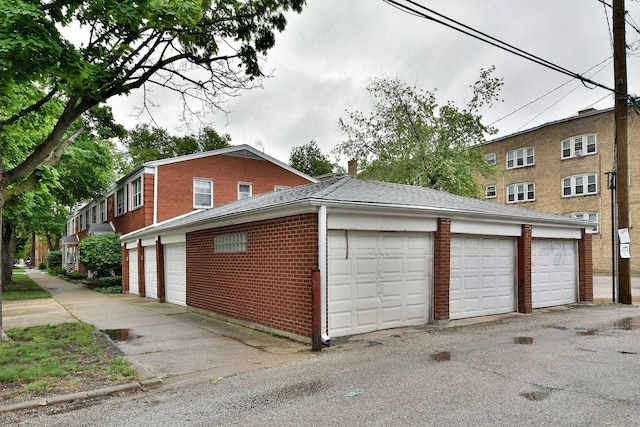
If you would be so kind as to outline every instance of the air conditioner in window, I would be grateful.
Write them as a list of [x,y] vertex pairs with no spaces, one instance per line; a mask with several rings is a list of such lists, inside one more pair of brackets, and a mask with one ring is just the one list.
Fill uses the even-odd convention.
[[582,150],[575,150],[575,155],[577,156],[581,156],[582,154]]

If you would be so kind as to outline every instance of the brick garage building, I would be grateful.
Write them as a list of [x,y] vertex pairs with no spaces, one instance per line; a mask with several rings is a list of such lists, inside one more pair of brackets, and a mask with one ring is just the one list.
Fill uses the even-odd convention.
[[[592,234],[593,246],[593,268],[596,273],[611,273],[612,261],[612,226],[611,191],[607,186],[607,172],[614,170],[615,134],[613,109],[601,110],[590,109],[581,112],[576,116],[542,125],[528,130],[487,142],[484,146],[485,153],[489,161],[496,164],[501,173],[490,179],[484,179],[486,200],[502,204],[512,204],[526,208],[581,218],[592,221],[594,225],[587,231]],[[633,168],[640,163],[640,150],[636,149],[640,139],[640,117],[633,111],[629,117],[629,152],[630,180],[629,195],[631,226],[630,230],[632,259],[631,264],[632,273],[640,273],[640,257],[634,256],[636,245],[640,240],[640,228],[633,226],[639,218],[637,212],[640,205],[640,187],[638,183],[638,172]]]
[[[135,281],[141,296],[151,277],[159,299],[214,313],[230,320],[302,340],[309,340],[318,331],[326,339],[389,328],[431,323],[444,324],[453,319],[513,312],[530,313],[534,308],[592,300],[591,235],[584,232],[586,221],[456,196],[424,188],[369,181],[346,177],[257,196],[191,214],[122,237],[126,253],[144,254],[144,261],[136,254],[125,267],[125,288]],[[313,299],[313,277],[319,284],[319,299]],[[320,313],[320,322],[313,323],[313,309]],[[145,262],[152,257],[154,264]]]

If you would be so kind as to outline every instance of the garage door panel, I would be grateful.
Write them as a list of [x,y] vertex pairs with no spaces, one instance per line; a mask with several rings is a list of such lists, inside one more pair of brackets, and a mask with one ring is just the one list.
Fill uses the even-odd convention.
[[185,244],[174,244],[165,246],[165,276],[166,298],[167,302],[179,305],[186,306],[186,248]]
[[144,250],[145,283],[145,294],[147,298],[157,299],[157,280],[156,257],[156,250],[155,246],[151,247],[145,247]]
[[130,249],[129,252],[129,293],[139,295],[138,270],[138,249]]
[[[329,264],[328,281],[329,295],[333,295],[333,289],[348,285],[351,289],[351,301],[341,301],[339,306],[334,298],[329,298],[329,332],[332,337],[348,335],[413,324],[423,324],[428,322],[429,296],[427,287],[430,282],[430,266],[432,262],[432,242],[431,235],[427,233],[405,233],[354,231],[347,232],[335,230],[329,232]],[[349,270],[353,273],[347,278],[343,273]],[[340,263],[350,263],[350,270]],[[347,312],[350,316],[348,323],[346,319]],[[351,305],[351,310],[347,309],[347,304]]]
[[532,308],[538,308],[575,303],[577,299],[577,288],[576,271],[577,265],[576,256],[575,241],[568,239],[533,239],[532,244]]

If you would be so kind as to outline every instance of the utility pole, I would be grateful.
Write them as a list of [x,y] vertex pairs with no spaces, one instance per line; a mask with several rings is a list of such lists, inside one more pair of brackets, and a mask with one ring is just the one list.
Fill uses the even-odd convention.
[[[628,229],[630,225],[629,194],[628,145],[628,103],[626,53],[625,20],[626,9],[624,0],[613,0],[613,40],[614,62],[615,116],[615,139],[618,215],[618,229]],[[630,269],[630,258],[624,258],[620,255],[618,268],[619,280],[619,303],[624,304],[632,304]],[[640,242],[630,242],[636,244]]]

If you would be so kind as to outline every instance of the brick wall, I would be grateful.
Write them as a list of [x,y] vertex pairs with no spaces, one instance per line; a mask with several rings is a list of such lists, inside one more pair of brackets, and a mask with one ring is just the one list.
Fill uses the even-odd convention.
[[297,186],[310,183],[307,180],[265,160],[243,158],[237,156],[219,155],[164,165],[158,167],[158,222],[189,212],[193,210],[193,178],[213,179],[214,206],[237,200],[237,190],[238,182],[248,182],[252,184],[252,194],[255,195],[273,191],[276,185],[289,186]]
[[[187,270],[187,305],[212,311],[229,316],[307,337],[312,337],[312,270],[318,268],[317,214],[304,214],[294,216],[217,229],[205,230],[188,233],[186,240]],[[214,235],[247,232],[247,252],[214,253]]]
[[593,302],[593,275],[592,248],[592,235],[583,232],[582,239],[578,241],[579,287],[579,302]]
[[129,293],[129,264],[128,259],[129,251],[122,245],[122,287],[123,293]]
[[518,312],[528,314],[532,313],[532,225],[522,225],[521,230],[521,235],[517,241],[517,280],[518,302]]
[[435,324],[445,324],[449,321],[450,309],[450,266],[451,244],[451,220],[444,218],[438,218],[438,228],[434,238],[434,267],[433,312],[433,319]]

